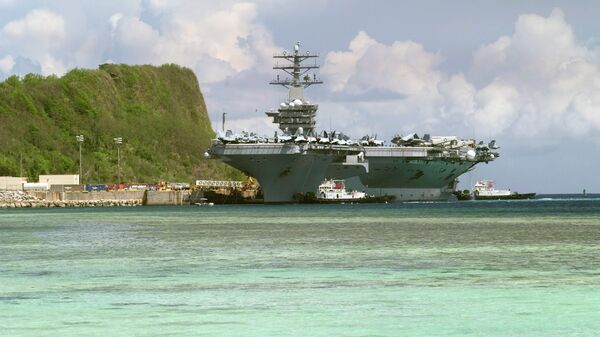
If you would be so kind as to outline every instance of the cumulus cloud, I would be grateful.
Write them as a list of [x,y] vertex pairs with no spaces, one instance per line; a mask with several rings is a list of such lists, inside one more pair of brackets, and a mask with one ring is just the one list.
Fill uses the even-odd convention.
[[502,36],[474,51],[472,63],[468,73],[447,74],[440,70],[441,56],[428,51],[421,45],[412,41],[397,41],[387,46],[361,32],[351,41],[347,51],[332,52],[327,55],[323,71],[330,83],[330,90],[348,96],[355,96],[368,91],[387,90],[398,95],[382,117],[379,108],[368,109],[363,116],[364,121],[381,121],[381,127],[386,128],[392,118],[402,122],[408,110],[412,110],[412,118],[422,121],[412,125],[420,128],[425,132],[446,132],[460,129],[473,130],[478,135],[516,137],[520,139],[535,138],[539,141],[555,141],[560,137],[578,137],[600,133],[600,75],[597,51],[578,42],[562,11],[555,8],[548,17],[532,14],[518,16],[512,35]]
[[[600,74],[595,56],[596,51],[578,43],[575,38],[571,27],[565,20],[563,13],[556,8],[547,18],[537,15],[521,15],[517,21],[512,36],[505,36],[490,44],[483,46],[474,53],[474,61],[470,72],[475,80],[485,79],[490,82],[483,87],[478,94],[478,109],[476,113],[478,125],[485,123],[501,123],[500,131],[510,131],[515,135],[521,137],[538,137],[549,134],[570,134],[576,136],[581,136],[600,133],[600,106],[596,98],[600,93]],[[484,97],[499,89],[498,99],[490,100]],[[502,105],[498,100],[506,100]]]
[[[202,84],[216,83],[244,71],[256,68],[258,64],[266,65],[276,48],[271,33],[257,21],[257,4],[251,3],[196,1],[175,1],[149,0],[125,3],[109,2],[94,6],[77,4],[66,9],[59,3],[49,3],[44,7],[34,8],[22,17],[13,19],[0,28],[0,54],[22,57],[40,65],[44,74],[61,74],[72,67],[93,66],[111,59],[115,62],[156,64],[175,63],[195,69]],[[83,22],[80,17],[87,17]]]
[[332,91],[347,91],[353,93],[361,93],[377,88],[385,89],[405,95],[425,95],[436,94],[436,90],[432,91],[441,80],[441,73],[436,69],[442,59],[439,55],[427,52],[422,45],[411,41],[397,41],[388,46],[379,43],[362,31],[350,42],[349,51],[343,52],[332,52],[327,55],[324,67],[323,74],[332,80]]
[[515,88],[508,84],[492,83],[476,93],[475,100],[477,109],[473,115],[472,122],[487,133],[499,133],[505,130],[510,126],[514,124],[520,111],[516,110],[520,107],[519,98],[519,94]]
[[475,96],[476,90],[473,84],[468,81],[462,73],[459,73],[451,76],[447,79],[439,84],[438,88],[442,97],[445,97],[445,103],[439,111],[441,119],[446,119],[463,114],[468,118],[472,115],[475,110]]
[[12,70],[15,64],[14,58],[10,55],[8,55],[0,59],[0,72],[7,74]]
[[52,11],[45,9],[34,9],[22,18],[11,21],[4,25],[0,31],[0,49],[4,49],[9,50],[13,54],[37,60],[40,64],[44,74],[59,73],[65,72],[65,65],[55,55],[63,45],[66,36],[65,23],[63,17]]
[[55,41],[60,43],[64,37],[65,33],[64,21],[61,16],[45,9],[36,9],[28,13],[24,18],[9,22],[3,27],[2,32],[7,38],[34,38],[45,44],[50,44]]
[[322,73],[330,78],[330,88],[334,91],[341,91],[345,89],[350,79],[356,72],[356,67],[358,63],[364,56],[370,47],[378,43],[363,31],[362,31],[350,42],[349,51],[330,52],[327,56],[324,68]]
[[163,15],[158,28],[144,21],[138,16],[127,16],[117,12],[109,19],[114,45],[114,59],[140,63],[159,63],[172,62],[187,66],[195,69],[202,83],[212,83],[221,81],[233,75],[253,68],[266,62],[275,49],[271,34],[266,28],[256,22],[257,9],[254,3],[238,3],[211,12],[206,10],[195,12],[194,16],[188,13],[191,9],[186,7],[184,3],[170,5],[167,11],[165,2],[153,1],[149,3],[151,11]]
[[[389,45],[382,44],[371,37],[365,32],[360,31],[350,43],[347,51],[330,52],[326,57],[323,69],[323,73],[333,92],[343,95],[360,97],[359,102],[352,98],[352,103],[345,103],[341,96],[338,104],[359,107],[363,110],[358,118],[364,120],[357,125],[365,125],[362,131],[367,132],[374,127],[386,131],[386,137],[398,132],[412,132],[411,128],[419,128],[428,132],[435,129],[444,120],[449,120],[453,116],[473,113],[475,101],[475,90],[461,73],[449,77],[438,68],[443,58],[438,54],[427,51],[422,45],[412,41],[396,41]],[[329,107],[336,111],[346,111],[352,108],[348,107]],[[382,91],[389,93],[384,100],[378,99]]]

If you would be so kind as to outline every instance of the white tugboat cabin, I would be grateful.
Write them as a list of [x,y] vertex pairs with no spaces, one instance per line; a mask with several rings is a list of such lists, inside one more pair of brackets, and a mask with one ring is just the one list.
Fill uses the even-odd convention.
[[344,180],[340,180],[326,179],[318,188],[317,198],[323,200],[341,200],[339,201],[347,200],[351,201],[352,200],[364,199],[367,195],[363,192],[346,190]]

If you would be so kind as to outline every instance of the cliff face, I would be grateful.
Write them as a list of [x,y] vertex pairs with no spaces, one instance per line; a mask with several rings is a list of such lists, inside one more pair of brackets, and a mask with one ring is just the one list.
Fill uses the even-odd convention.
[[0,175],[19,175],[21,167],[24,175],[34,179],[40,174],[79,173],[79,145],[75,136],[81,134],[86,137],[82,145],[84,182],[117,182],[117,149],[113,137],[123,137],[123,143],[120,147],[122,180],[130,182],[187,181],[200,178],[216,179],[239,178],[239,174],[220,162],[204,159],[203,154],[210,144],[210,139],[214,136],[197,80],[192,70],[170,64],[157,67],[104,64],[98,70],[74,69],[62,77],[51,76],[47,77],[30,74],[21,79],[15,75],[0,83]]

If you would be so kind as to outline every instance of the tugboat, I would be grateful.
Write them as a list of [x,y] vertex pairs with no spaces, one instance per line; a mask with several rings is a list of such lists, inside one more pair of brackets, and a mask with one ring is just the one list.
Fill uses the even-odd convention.
[[503,200],[526,199],[532,199],[536,197],[536,193],[530,193],[520,194],[515,192],[511,192],[511,190],[499,190],[495,189],[495,182],[491,180],[480,180],[482,181],[477,181],[473,189],[473,196],[475,200]]
[[317,192],[298,193],[294,195],[294,200],[296,203],[311,204],[317,203],[322,204],[343,204],[348,203],[352,204],[357,203],[388,203],[395,200],[395,196],[391,195],[376,196],[370,195],[360,191],[347,189],[344,180],[332,179],[324,179],[315,191]]
[[367,198],[366,197],[366,193],[353,190],[352,191],[346,190],[344,180],[340,180],[326,179],[323,183],[319,185],[317,193],[317,199],[321,201],[321,200],[330,201],[328,200],[343,201],[355,201]]

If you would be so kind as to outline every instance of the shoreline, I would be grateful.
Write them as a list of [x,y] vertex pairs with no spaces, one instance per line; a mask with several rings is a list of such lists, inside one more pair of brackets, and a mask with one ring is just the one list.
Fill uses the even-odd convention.
[[127,207],[142,206],[142,200],[96,200],[74,201],[70,200],[66,201],[57,201],[35,200],[30,200],[20,201],[17,200],[13,201],[8,201],[0,202],[0,209],[21,208],[63,208],[70,207],[74,208],[81,207],[102,207],[123,206]]

